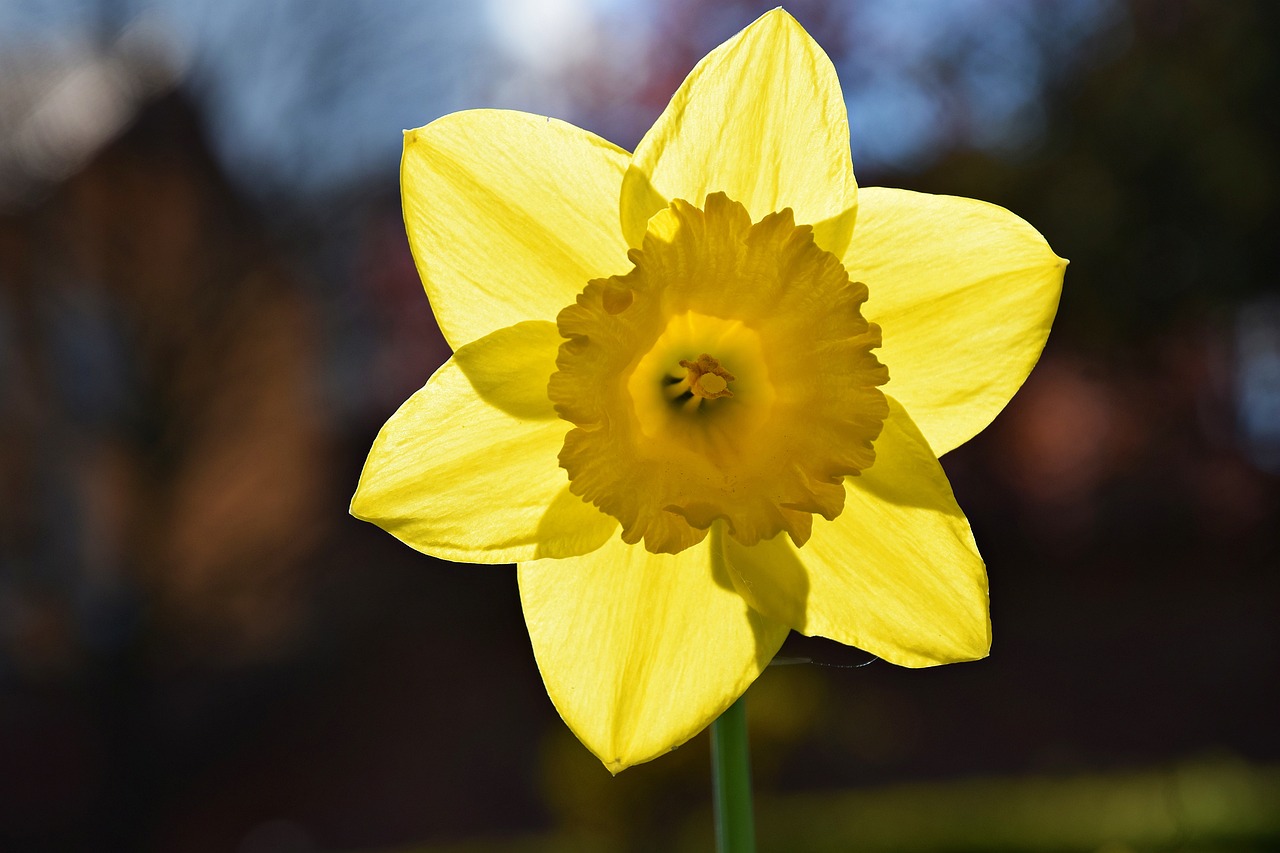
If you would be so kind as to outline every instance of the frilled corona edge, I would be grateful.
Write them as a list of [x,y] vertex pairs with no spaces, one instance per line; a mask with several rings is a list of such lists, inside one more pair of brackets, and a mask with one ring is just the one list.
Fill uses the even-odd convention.
[[838,259],[814,244],[811,227],[795,225],[790,209],[769,215],[753,225],[744,207],[719,192],[707,197],[705,211],[679,199],[652,221],[642,248],[629,253],[635,268],[627,275],[593,281],[556,320],[564,338],[548,393],[559,415],[577,426],[566,437],[559,461],[569,474],[572,490],[622,522],[622,540],[657,553],[676,553],[702,540],[713,521],[722,519],[730,536],[748,546],[786,531],[798,545],[809,539],[812,513],[835,519],[844,505],[843,478],[872,465],[873,443],[889,410],[879,386],[889,378],[871,351],[880,344],[880,331],[859,312],[868,288],[850,281]]

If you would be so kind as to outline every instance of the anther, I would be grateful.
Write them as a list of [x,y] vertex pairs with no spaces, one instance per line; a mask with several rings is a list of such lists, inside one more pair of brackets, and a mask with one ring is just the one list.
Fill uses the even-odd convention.
[[699,356],[696,361],[682,360],[678,364],[687,370],[686,380],[690,391],[698,398],[711,400],[734,395],[728,387],[729,382],[734,381],[736,377],[723,368],[718,360],[705,352]]

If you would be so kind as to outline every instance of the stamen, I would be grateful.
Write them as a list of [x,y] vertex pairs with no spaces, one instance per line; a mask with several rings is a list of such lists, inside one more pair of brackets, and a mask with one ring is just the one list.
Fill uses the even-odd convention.
[[688,375],[678,378],[674,378],[668,377],[663,380],[665,384],[664,392],[668,400],[679,401],[687,398],[692,395],[691,384]]
[[678,363],[687,370],[686,380],[690,391],[698,398],[708,400],[734,396],[728,387],[728,383],[735,380],[735,376],[723,368],[718,360],[703,352],[696,361],[682,360]]

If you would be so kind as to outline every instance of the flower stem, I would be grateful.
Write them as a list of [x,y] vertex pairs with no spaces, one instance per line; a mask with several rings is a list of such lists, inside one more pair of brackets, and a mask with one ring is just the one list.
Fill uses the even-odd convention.
[[755,838],[747,725],[745,709],[745,697],[741,697],[711,725],[711,747],[715,822],[718,853],[755,853]]

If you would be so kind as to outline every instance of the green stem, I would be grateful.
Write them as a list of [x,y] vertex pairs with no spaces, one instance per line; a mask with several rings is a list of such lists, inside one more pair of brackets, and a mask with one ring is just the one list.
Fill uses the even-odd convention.
[[741,697],[711,725],[711,747],[714,807],[718,853],[755,853],[755,838],[747,725],[745,710],[745,697]]

